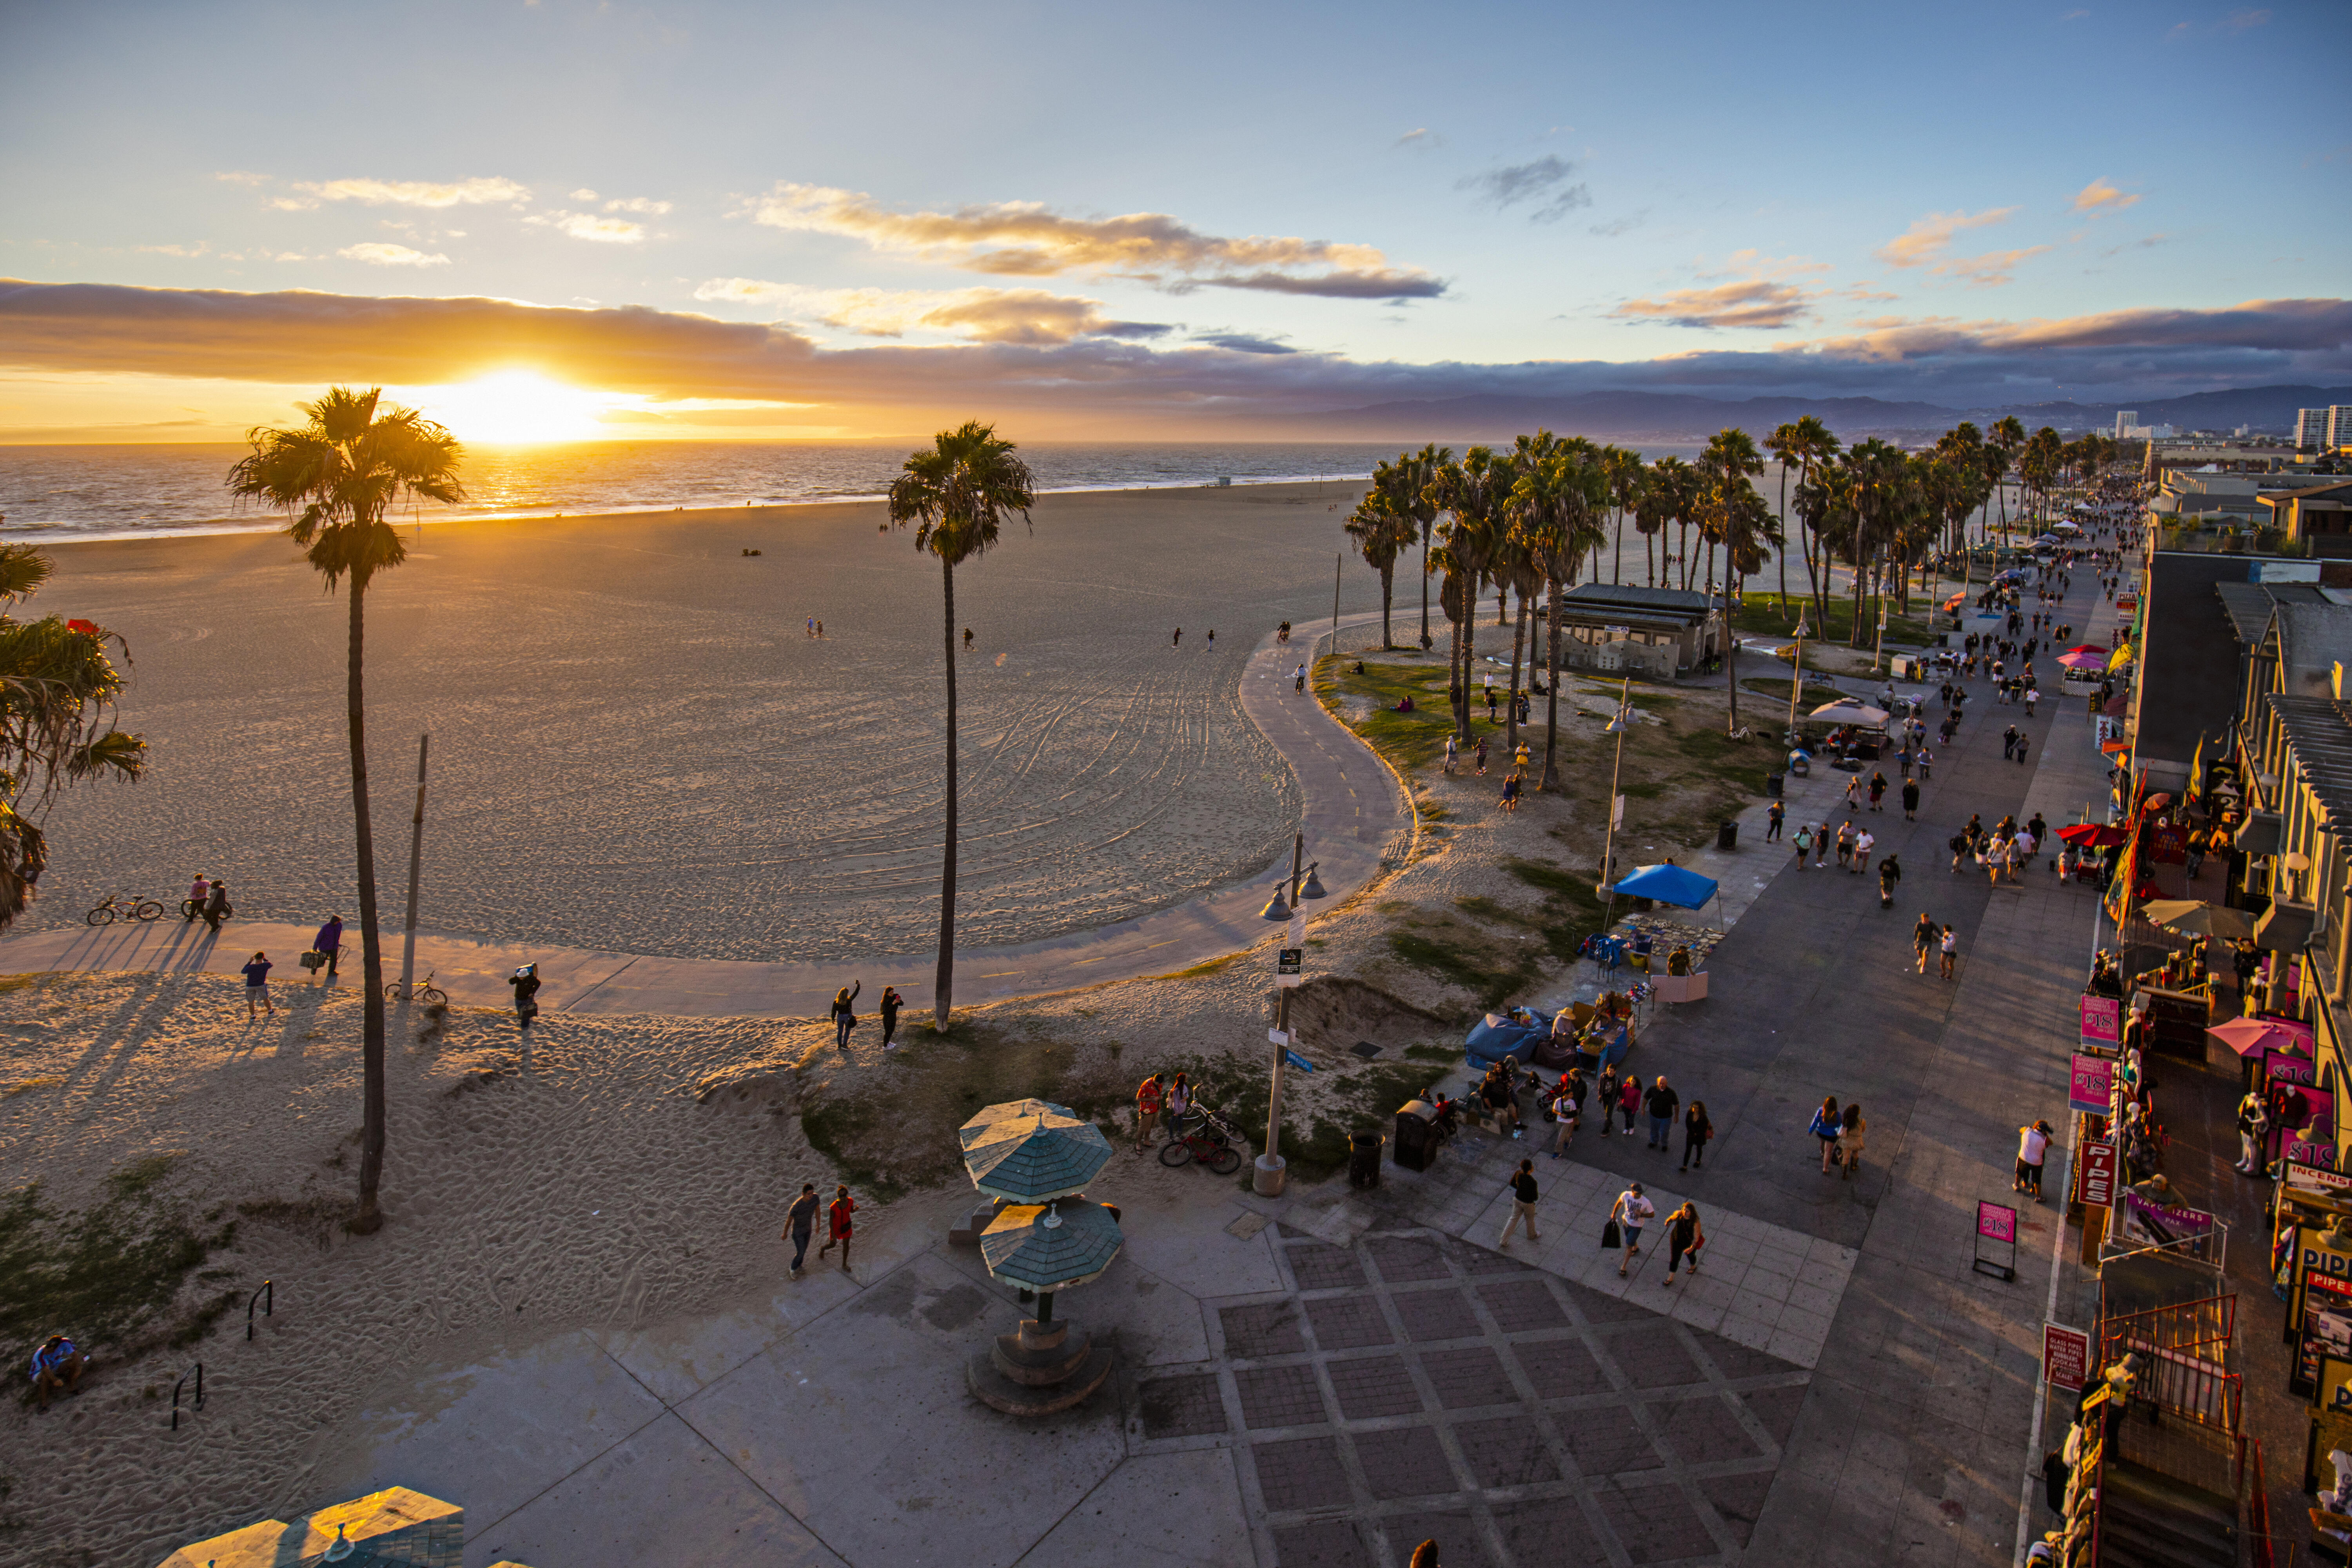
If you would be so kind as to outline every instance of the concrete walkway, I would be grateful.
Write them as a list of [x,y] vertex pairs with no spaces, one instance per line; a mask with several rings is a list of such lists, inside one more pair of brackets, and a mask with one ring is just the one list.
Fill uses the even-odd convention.
[[[918,1011],[929,1006],[937,961],[921,953],[803,964],[682,959],[591,950],[533,948],[420,930],[415,967],[461,1005],[505,1005],[512,1000],[505,977],[523,963],[540,963],[541,1008],[552,1012],[746,1016],[823,1016],[838,987],[862,981],[859,1007],[870,1013],[884,986],[895,984]],[[1279,647],[1270,633],[1247,662],[1240,693],[1244,710],[1289,763],[1299,784],[1307,855],[1329,894],[1310,913],[1332,912],[1411,855],[1415,820],[1407,796],[1385,763],[1309,695],[1292,690],[1294,667],[1311,660],[1314,637]],[[1278,935],[1257,913],[1290,868],[1287,852],[1254,878],[1136,920],[1032,943],[961,951],[955,963],[955,996],[964,1004],[1053,992],[1185,969]],[[155,923],[45,931],[0,942],[0,973],[79,970],[237,973],[257,950],[275,961],[274,983],[311,984],[295,962],[310,945],[316,927],[233,921],[217,936],[173,914]],[[393,915],[384,933],[386,981],[397,979],[402,939]],[[348,930],[341,984],[357,984],[359,940]],[[1344,617],[1341,629],[1379,617]]]

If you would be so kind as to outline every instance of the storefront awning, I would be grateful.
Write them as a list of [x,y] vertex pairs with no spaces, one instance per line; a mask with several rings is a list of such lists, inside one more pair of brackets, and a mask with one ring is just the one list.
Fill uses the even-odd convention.
[[2278,813],[2256,812],[2250,815],[2233,834],[2232,842],[2238,851],[2250,857],[2260,858],[2276,855],[2281,840],[2282,820]]

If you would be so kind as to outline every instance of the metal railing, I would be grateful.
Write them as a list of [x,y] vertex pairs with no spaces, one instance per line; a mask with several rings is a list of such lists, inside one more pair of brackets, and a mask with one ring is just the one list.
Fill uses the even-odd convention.
[[262,1315],[274,1317],[274,1281],[266,1279],[248,1300],[247,1342],[251,1342],[256,1338],[255,1308],[257,1303],[262,1303]]
[[204,1384],[204,1363],[199,1360],[174,1383],[172,1398],[171,1430],[177,1431],[180,1419],[182,1388],[192,1375],[194,1380],[194,1390],[191,1409],[201,1410],[205,1402]]
[[2250,1485],[2246,1491],[2244,1532],[2248,1540],[2250,1568],[2273,1568],[2274,1560],[2271,1537],[2271,1522],[2261,1444],[2258,1439],[2250,1439]]
[[2210,1350],[2208,1360],[2216,1360],[2232,1342],[2237,1295],[2233,1292],[2126,1313],[2105,1314],[2099,1319],[2097,1365],[2105,1366],[2130,1349],[2144,1348],[2190,1354]]

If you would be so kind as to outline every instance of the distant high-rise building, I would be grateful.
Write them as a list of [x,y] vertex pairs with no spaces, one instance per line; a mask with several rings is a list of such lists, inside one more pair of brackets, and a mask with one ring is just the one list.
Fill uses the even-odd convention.
[[2308,449],[2320,447],[2327,443],[2330,409],[2325,408],[2298,409],[2295,428],[2294,444],[2298,449]]
[[2113,435],[2118,440],[2127,438],[2127,433],[2138,421],[2138,412],[2135,410],[2120,410],[2116,414]]
[[2352,405],[2333,405],[2327,409],[2326,445],[2331,450],[2352,445]]

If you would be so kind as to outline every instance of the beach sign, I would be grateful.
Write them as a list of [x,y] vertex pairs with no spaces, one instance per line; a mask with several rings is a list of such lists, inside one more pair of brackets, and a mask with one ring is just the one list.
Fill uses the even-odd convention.
[[2080,999],[2079,1040],[2084,1044],[2118,1047],[2121,1040],[2121,1002],[2119,998],[2084,994]]
[[1977,1271],[2007,1280],[2014,1280],[2018,1212],[2012,1207],[1981,1200],[1977,1206],[1975,1246],[1971,1267]]
[[2043,1355],[2045,1382],[2067,1392],[2080,1391],[2089,1380],[2091,1355],[2091,1335],[2085,1331],[2045,1321]]
[[1300,1070],[1311,1072],[1315,1069],[1315,1064],[1309,1059],[1292,1049],[1285,1048],[1284,1057],[1286,1063],[1290,1066]]
[[2115,1064],[2112,1058],[2076,1053],[2071,1058],[2069,1101],[2070,1109],[2079,1112],[2105,1115],[2113,1110],[2113,1076]]

